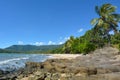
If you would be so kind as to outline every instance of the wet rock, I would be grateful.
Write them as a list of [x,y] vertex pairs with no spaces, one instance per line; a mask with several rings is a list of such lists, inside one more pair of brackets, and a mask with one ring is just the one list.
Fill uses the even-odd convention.
[[27,68],[32,68],[30,69],[35,68],[41,67],[40,63],[34,62],[27,62],[25,66]]
[[97,73],[97,68],[95,67],[89,67],[88,70],[88,75],[96,75]]
[[[120,80],[120,61],[120,57],[118,53],[119,51],[117,49],[110,47],[106,47],[102,49],[99,49],[90,54],[85,55],[78,57],[75,59],[68,60],[66,59],[50,59],[46,61],[41,63],[31,62],[27,62],[25,68],[20,70],[17,75],[15,73],[13,77],[6,77],[3,79],[7,79],[9,78],[14,80],[15,79],[22,80],[22,78],[25,78],[29,80]],[[2,70],[0,73],[2,74]]]
[[0,70],[0,75],[1,75],[5,72],[3,70]]

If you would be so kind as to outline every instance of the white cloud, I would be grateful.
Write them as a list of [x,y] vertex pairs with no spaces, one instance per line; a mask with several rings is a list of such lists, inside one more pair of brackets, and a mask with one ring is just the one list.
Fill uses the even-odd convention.
[[44,45],[44,42],[35,42],[35,45],[40,46],[40,45]]
[[62,41],[57,44],[63,44],[65,42]]
[[84,30],[82,28],[78,30],[78,33],[82,32]]
[[64,40],[66,41],[71,38],[69,37],[65,37]]
[[56,44],[63,44],[69,39],[71,38],[69,37],[63,37],[65,38],[60,37],[60,39],[58,43]]
[[56,43],[52,41],[50,41],[49,40],[48,45],[55,45]]
[[23,41],[18,41],[19,46],[20,45],[23,45]]

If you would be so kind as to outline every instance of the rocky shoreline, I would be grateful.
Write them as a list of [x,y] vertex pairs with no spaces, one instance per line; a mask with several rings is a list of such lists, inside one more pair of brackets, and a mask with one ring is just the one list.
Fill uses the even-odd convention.
[[2,73],[4,72],[0,71],[0,80],[120,80],[120,54],[118,49],[110,47],[106,47],[102,49],[97,49],[97,50],[87,55],[78,56],[78,57],[72,59],[68,59],[64,58],[63,59],[55,58],[47,60],[44,62],[39,63],[33,62],[27,62],[25,68],[24,68],[12,73]]

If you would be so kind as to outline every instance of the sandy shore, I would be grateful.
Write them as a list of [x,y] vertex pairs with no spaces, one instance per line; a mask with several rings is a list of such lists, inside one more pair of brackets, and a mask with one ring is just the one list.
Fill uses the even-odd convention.
[[120,80],[120,57],[119,50],[115,48],[109,47],[103,47],[105,48],[95,50],[92,54],[83,55],[79,54],[48,54],[48,56],[51,56],[50,59],[49,59],[44,62],[39,63],[37,62],[27,62],[25,68],[24,68],[20,70],[14,74],[8,75],[8,77],[3,75],[3,78],[0,77],[0,80],[35,80]]
[[81,54],[50,54],[50,56],[54,59],[76,59],[74,58],[79,57],[83,55]]

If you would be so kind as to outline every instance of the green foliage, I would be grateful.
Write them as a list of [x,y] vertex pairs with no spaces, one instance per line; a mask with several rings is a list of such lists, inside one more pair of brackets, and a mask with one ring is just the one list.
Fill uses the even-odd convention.
[[73,53],[79,53],[86,54],[90,52],[95,50],[96,48],[94,44],[87,42],[83,43],[79,43],[81,44],[75,46],[74,48],[73,46]]
[[84,49],[83,50],[84,54],[86,54],[90,52],[95,50],[96,48],[95,44],[90,43],[86,43]]
[[112,35],[111,36],[111,45],[119,49],[120,51],[120,31],[119,33]]
[[93,32],[94,31],[90,30],[86,32],[85,35],[78,38],[79,37],[75,38],[74,38],[72,35],[68,41],[67,40],[63,47],[63,52],[66,53],[75,53],[73,54],[77,53],[81,53],[79,54],[83,53],[81,54],[87,54],[87,53],[95,50],[96,49],[96,45],[95,44],[91,42],[91,40],[93,36],[92,34]]
[[111,44],[119,44],[120,42],[120,33],[118,33],[116,34],[111,36]]
[[[100,30],[96,31],[94,27],[93,29],[86,31],[86,32],[83,36],[79,37],[76,38],[72,37],[67,41],[66,42],[63,47],[63,49],[62,49],[64,53],[75,53],[73,54],[78,53],[82,54],[80,53],[86,54],[90,52],[95,50],[96,48],[100,48],[106,46],[104,45],[108,44],[108,40],[109,41],[107,37],[109,36],[105,35],[107,36],[101,36],[105,33]],[[111,37],[111,41],[110,39],[111,44],[115,43],[113,44],[119,44],[120,42],[120,33],[116,33],[118,34],[110,35],[109,37]]]
[[1,49],[0,48],[0,53],[19,53],[19,52],[11,50]]

